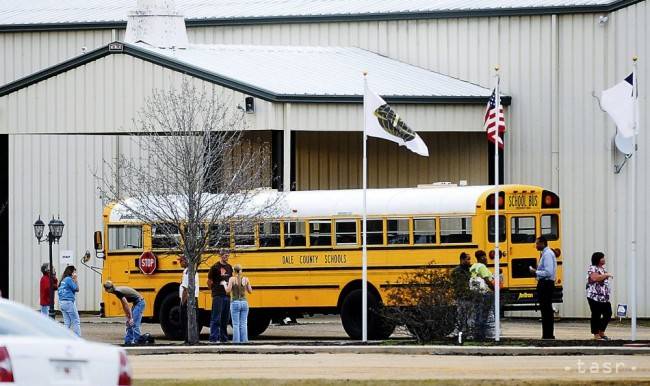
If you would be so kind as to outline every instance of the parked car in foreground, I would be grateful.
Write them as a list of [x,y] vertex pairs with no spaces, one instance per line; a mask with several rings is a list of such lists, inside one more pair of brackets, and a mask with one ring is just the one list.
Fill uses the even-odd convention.
[[78,337],[58,323],[23,305],[4,299],[0,299],[0,385],[27,385],[31,386],[60,385],[127,386],[131,385],[131,372],[125,351],[118,347],[105,344],[90,342]]

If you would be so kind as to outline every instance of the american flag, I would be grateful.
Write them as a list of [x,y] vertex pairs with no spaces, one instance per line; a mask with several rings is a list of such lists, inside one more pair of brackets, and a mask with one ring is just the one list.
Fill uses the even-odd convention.
[[499,103],[499,110],[498,137],[496,134],[496,99],[495,90],[494,90],[490,97],[487,104],[484,120],[484,130],[486,130],[488,140],[493,143],[497,140],[500,149],[504,149],[503,135],[506,130],[505,120],[503,112],[503,106]]

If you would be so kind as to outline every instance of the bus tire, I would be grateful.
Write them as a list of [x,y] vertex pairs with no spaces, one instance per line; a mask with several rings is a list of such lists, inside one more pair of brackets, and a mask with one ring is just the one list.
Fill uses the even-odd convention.
[[270,315],[266,312],[262,310],[256,309],[250,309],[248,319],[248,338],[253,339],[264,333],[270,324],[271,319]]
[[[361,312],[362,302],[362,289],[354,289],[345,298],[342,303],[340,312],[342,324],[346,332],[350,338],[357,340],[362,339],[362,316]],[[393,332],[395,328],[394,324],[390,323],[383,317],[375,312],[381,305],[381,302],[377,295],[368,290],[368,339],[375,340],[387,339]]]
[[183,336],[180,324],[180,300],[177,292],[170,292],[165,297],[161,303],[159,317],[161,327],[165,336],[166,337],[171,340],[182,340]]

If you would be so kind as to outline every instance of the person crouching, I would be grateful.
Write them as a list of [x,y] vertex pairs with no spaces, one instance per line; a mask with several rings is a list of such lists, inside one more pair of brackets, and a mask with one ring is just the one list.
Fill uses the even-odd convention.
[[[142,315],[146,304],[144,299],[135,289],[125,286],[114,286],[111,281],[106,281],[103,285],[106,292],[115,295],[120,301],[126,317],[126,328],[124,340],[124,345],[130,345],[138,343],[141,335],[141,325]],[[132,307],[129,307],[129,303],[131,303]]]

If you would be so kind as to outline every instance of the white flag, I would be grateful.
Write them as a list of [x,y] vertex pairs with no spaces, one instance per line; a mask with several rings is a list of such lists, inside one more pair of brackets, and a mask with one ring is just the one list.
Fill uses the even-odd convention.
[[405,146],[410,150],[422,156],[427,156],[429,155],[427,146],[419,136],[401,120],[399,116],[382,98],[369,89],[366,82],[364,97],[364,110],[366,126],[365,130],[368,136],[376,137],[386,139],[395,142],[401,146]]
[[614,121],[621,135],[626,138],[633,137],[635,129],[635,121],[634,104],[636,101],[634,94],[634,85],[633,76],[631,73],[627,78],[614,86],[602,92],[601,101],[601,106],[610,116]]

